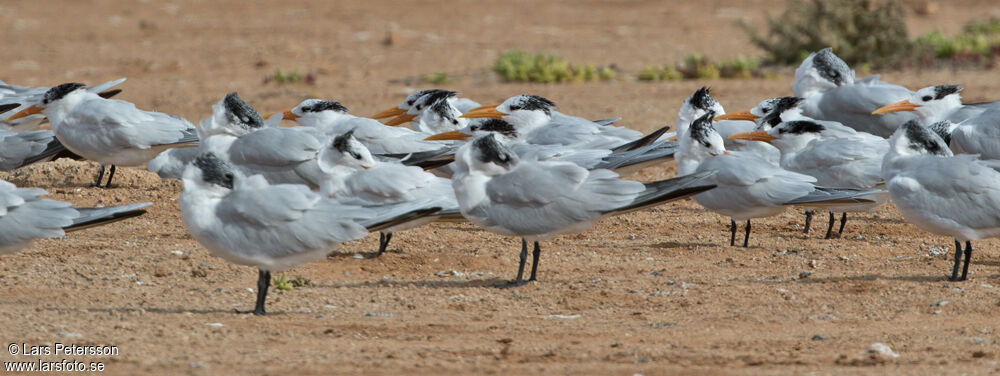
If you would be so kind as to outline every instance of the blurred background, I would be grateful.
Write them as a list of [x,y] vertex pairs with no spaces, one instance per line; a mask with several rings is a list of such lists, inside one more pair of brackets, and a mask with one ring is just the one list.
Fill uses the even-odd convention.
[[995,71],[1000,31],[1000,10],[993,1],[877,1],[848,0],[787,2],[783,0],[701,1],[416,1],[72,1],[6,2],[0,5],[6,57],[0,79],[13,84],[43,86],[73,81],[93,84],[124,76],[129,79],[120,98],[144,107],[184,116],[197,123],[208,114],[212,103],[233,90],[264,112],[287,109],[309,96],[340,101],[359,116],[393,105],[417,88],[443,87],[488,104],[525,91],[550,97],[565,111],[595,118],[622,115],[628,124],[644,131],[673,119],[681,101],[699,86],[712,85],[721,101],[733,110],[755,104],[759,99],[787,94],[794,68],[807,52],[830,45],[861,74],[886,72],[888,80],[915,88],[938,83],[967,84],[966,98],[996,99],[969,77]]

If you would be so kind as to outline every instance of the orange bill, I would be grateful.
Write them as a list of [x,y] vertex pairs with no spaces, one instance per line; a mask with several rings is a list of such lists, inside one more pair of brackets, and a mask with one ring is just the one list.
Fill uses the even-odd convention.
[[735,112],[716,116],[713,120],[717,121],[722,120],[740,120],[753,121],[759,117],[753,114],[748,110],[743,111]]
[[401,115],[407,111],[397,107],[393,107],[380,112],[369,118],[376,119],[388,118]]
[[416,115],[407,114],[403,114],[398,116],[385,122],[386,125],[391,126],[397,126],[402,125],[408,123],[417,117]]
[[773,140],[777,138],[764,131],[755,131],[751,132],[747,132],[734,134],[729,136],[728,139],[738,140],[759,141],[767,142],[769,143]]
[[921,106],[914,104],[907,100],[904,100],[888,105],[882,107],[872,112],[872,114],[882,114],[898,112],[907,111],[915,111],[916,107],[917,108]]
[[497,111],[496,108],[500,105],[492,105],[490,106],[484,106],[473,109],[467,112],[460,116],[462,118],[494,118],[499,119],[508,114]]
[[429,137],[425,138],[425,141],[448,140],[464,140],[472,136],[461,132],[457,130],[452,130],[454,131],[445,132],[433,135]]
[[13,115],[6,119],[7,122],[13,121],[21,118],[36,114],[41,113],[43,109],[33,105]]

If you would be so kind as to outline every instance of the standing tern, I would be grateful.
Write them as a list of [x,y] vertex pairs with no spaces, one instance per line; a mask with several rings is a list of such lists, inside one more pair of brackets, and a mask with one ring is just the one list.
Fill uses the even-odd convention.
[[141,215],[146,212],[142,208],[149,206],[149,202],[135,204],[96,208],[75,208],[69,203],[38,197],[49,194],[41,189],[19,188],[8,182],[0,180],[0,254],[11,253],[28,246],[37,238],[48,238],[64,236],[66,231],[74,231],[114,222]]
[[[955,239],[956,250],[950,281],[966,280],[972,251],[971,241],[1000,236],[1000,173],[973,155],[953,155],[944,142],[933,132],[916,121],[909,121],[899,128],[889,140],[890,148],[883,161],[882,173],[893,201],[905,220],[924,230],[935,234],[951,236]],[[959,269],[963,254],[961,242],[965,242],[964,261],[960,276]]]
[[258,268],[257,297],[253,315],[264,315],[266,295],[271,281],[271,272],[284,270],[303,263],[324,258],[336,244],[362,238],[369,232],[392,226],[399,221],[409,221],[426,214],[436,212],[438,208],[411,210],[404,206],[371,208],[342,204],[313,192],[303,185],[271,185],[258,175],[246,178],[225,161],[209,153],[198,156],[184,172],[184,189],[180,199],[182,218],[190,234],[214,255],[234,263]]
[[[734,140],[728,139],[729,135],[745,132],[753,131],[756,127],[755,123],[735,116],[731,119],[724,118],[725,112],[721,104],[712,97],[708,87],[701,87],[681,104],[676,125],[678,138],[685,133],[692,122],[710,112],[716,114],[719,120],[712,125],[723,137],[726,150],[751,152],[776,165],[779,163],[780,153],[776,148],[766,143],[753,141]],[[684,155],[675,156],[684,159]],[[677,163],[684,163],[681,159]]]
[[105,164],[112,165],[106,187],[110,186],[117,165],[128,166],[143,165],[165,150],[171,148],[196,146],[198,138],[192,124],[182,118],[157,112],[142,111],[129,102],[106,99],[86,90],[84,85],[79,83],[66,83],[52,88],[44,94],[42,101],[10,117],[8,121],[40,112],[50,120],[54,134],[67,149],[87,159],[102,163],[95,185],[101,186]]
[[[521,160],[492,133],[479,137],[461,147],[456,157],[456,173],[451,180],[463,217],[490,231],[506,235],[522,237],[522,247],[517,277],[507,287],[516,286],[535,280],[540,254],[540,241],[559,234],[583,231],[599,219],[683,198],[713,188],[701,182],[712,172],[707,172],[646,184],[619,179],[617,174],[608,170],[589,170],[568,162]],[[529,241],[534,242],[532,270],[527,280],[523,279]]]
[[872,202],[860,197],[881,192],[876,190],[861,191],[848,189],[823,188],[815,186],[816,178],[787,170],[772,164],[752,152],[727,152],[721,136],[712,125],[713,112],[709,112],[693,122],[686,133],[681,135],[678,163],[678,174],[688,174],[707,171],[717,172],[705,182],[717,185],[715,189],[693,196],[693,200],[708,209],[731,217],[731,246],[735,246],[736,220],[746,220],[744,247],[748,246],[751,227],[750,219],[778,215],[791,205],[819,206],[824,205],[842,205],[847,203]]
[[[29,87],[7,84],[0,80],[0,103],[18,102],[24,104],[17,108],[18,112],[27,108],[32,104],[41,102],[45,93],[51,88],[47,87]],[[7,130],[15,132],[20,132],[33,130],[37,130],[44,121],[46,117],[36,112],[28,116],[12,120],[8,118],[15,113],[8,114],[0,117],[0,130]],[[121,78],[119,79],[110,81],[88,88],[87,90],[104,98],[110,98],[121,92],[121,89],[108,90],[122,83],[127,79]]]
[[642,137],[640,132],[626,128],[600,124],[581,118],[562,114],[554,111],[555,104],[548,99],[533,95],[522,94],[509,98],[498,105],[481,107],[464,113],[461,118],[493,118],[502,119],[512,124],[522,134],[529,143],[540,144],[572,145],[588,148],[612,148]]
[[[785,169],[815,177],[817,185],[835,188],[872,189],[881,183],[881,170],[882,158],[889,149],[886,139],[863,132],[859,132],[835,122],[808,120],[794,120],[780,123],[767,131],[758,131],[736,134],[728,137],[735,139],[762,141],[776,146],[781,152],[780,166]],[[848,211],[869,211],[884,201],[874,196],[875,202],[826,207],[830,212],[830,220],[825,238],[830,240],[834,223],[833,211],[842,211],[841,224],[838,235],[842,234]]]
[[446,143],[423,141],[429,134],[422,133],[400,127],[387,126],[375,120],[356,116],[349,114],[347,108],[337,102],[315,99],[307,99],[292,109],[282,113],[284,120],[293,120],[302,126],[316,129],[330,137],[342,134],[353,130],[355,137],[373,153],[378,154],[402,154],[437,150],[445,146]]
[[972,117],[957,124],[945,120],[931,124],[931,129],[937,132],[945,141],[955,154],[978,154],[983,160],[1000,160],[1000,109],[990,109],[977,116]]
[[355,139],[350,131],[342,135],[336,136],[329,145],[322,150],[318,156],[319,166],[326,174],[320,188],[321,193],[342,203],[367,206],[403,203],[418,200],[427,202],[433,206],[441,207],[442,211],[434,216],[427,216],[415,221],[407,222],[388,228],[380,232],[380,244],[376,256],[381,256],[385,251],[394,233],[418,227],[439,219],[439,215],[458,214],[458,206],[450,180],[435,176],[419,167],[407,166],[397,163],[376,161],[366,147]]
[[831,48],[825,48],[808,56],[795,72],[795,80],[792,85],[795,96],[804,98],[803,109],[806,116],[818,120],[827,120],[840,122],[846,126],[882,137],[889,137],[898,126],[909,120],[915,119],[914,115],[902,113],[885,116],[874,116],[871,112],[883,106],[911,97],[912,92],[904,87],[883,82],[875,76],[859,80],[855,79],[855,74],[846,63],[834,54]]

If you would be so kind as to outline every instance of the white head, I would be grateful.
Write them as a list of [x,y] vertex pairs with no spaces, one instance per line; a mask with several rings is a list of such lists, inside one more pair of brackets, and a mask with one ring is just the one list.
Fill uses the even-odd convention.
[[795,97],[805,97],[817,94],[841,86],[854,84],[855,74],[845,62],[833,53],[832,48],[825,48],[808,56],[796,70],[795,75],[795,80],[792,84]]
[[797,152],[803,149],[811,142],[825,137],[825,132],[829,130],[821,123],[810,120],[795,120],[777,124],[776,126],[765,131],[758,131],[735,134],[729,137],[731,139],[737,139],[768,142],[778,148],[784,154]]
[[963,89],[957,85],[938,85],[921,89],[916,92],[908,99],[888,105],[882,107],[872,112],[874,114],[881,114],[905,111],[915,111],[919,117],[929,124],[944,119],[951,113],[962,106],[960,94],[958,93]]
[[352,130],[341,135],[335,136],[329,146],[320,151],[318,158],[318,163],[321,169],[328,172],[333,171],[339,167],[345,169],[353,171],[372,168],[377,164],[368,148],[355,139]]
[[36,103],[8,117],[5,121],[9,122],[39,113],[43,113],[52,120],[53,123],[58,123],[60,119],[53,119],[59,110],[67,110],[73,108],[85,98],[88,93],[84,84],[80,83],[66,83],[51,88],[45,92],[40,103]]
[[706,87],[702,87],[684,101],[679,112],[676,127],[677,134],[683,134],[694,120],[699,118],[709,112],[719,115],[725,114],[725,110],[710,94],[710,88]]
[[469,171],[471,173],[480,173],[487,176],[494,176],[508,172],[515,167],[519,160],[517,156],[499,140],[499,137],[492,133],[490,133],[476,138],[461,147],[456,154],[456,161],[459,170]]
[[750,113],[758,117],[753,120],[757,124],[758,129],[767,130],[779,124],[784,121],[803,120],[807,119],[802,113],[802,109],[800,106],[803,98],[795,97],[781,97],[763,101],[759,104],[750,110]]
[[260,114],[251,106],[246,103],[238,97],[236,92],[227,95],[214,106],[212,115],[205,119],[199,124],[198,129],[199,135],[201,139],[205,139],[212,135],[222,134],[226,134],[237,137],[244,135],[264,127],[264,121]]
[[910,120],[899,127],[889,139],[889,154],[896,156],[914,156],[921,155],[952,156],[953,154],[948,146],[941,137],[929,128],[921,124],[916,120]]
[[712,120],[715,115],[711,110],[702,116],[694,120],[679,140],[679,148],[678,153],[683,154],[685,159],[699,163],[708,158],[721,155],[726,154],[723,137],[716,130],[712,124]]
[[505,120],[514,126],[520,133],[527,134],[548,123],[551,119],[551,114],[555,106],[554,102],[539,96],[523,94],[509,98],[499,105],[482,107],[470,111],[462,115],[463,118],[496,118]]
[[463,114],[452,104],[454,93],[451,97],[443,98],[425,107],[418,118],[421,130],[429,130],[436,133],[448,130],[454,130],[466,127],[469,123],[469,119],[459,117]]
[[348,114],[348,109],[338,102],[318,99],[308,99],[303,101],[295,107],[283,113],[283,120],[294,120],[301,125],[306,126],[317,126],[334,122]]
[[200,155],[191,162],[184,170],[182,177],[184,183],[185,191],[193,190],[197,190],[214,197],[221,197],[226,195],[232,191],[237,180],[243,178],[233,166],[224,160],[219,158],[213,153],[208,152]]

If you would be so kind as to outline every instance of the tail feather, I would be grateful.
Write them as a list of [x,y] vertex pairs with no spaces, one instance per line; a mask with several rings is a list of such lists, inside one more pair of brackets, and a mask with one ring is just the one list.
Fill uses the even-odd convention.
[[875,194],[886,193],[887,191],[879,189],[859,189],[837,188],[816,187],[816,189],[806,195],[785,203],[785,205],[801,205],[810,206],[837,205],[857,203],[873,203],[877,201],[863,197]]
[[372,232],[377,231],[421,218],[429,216],[441,210],[441,207],[431,207],[429,208],[425,208],[413,210],[407,213],[389,218],[376,218],[370,221],[360,223],[365,226],[368,231]]
[[611,118],[596,120],[592,120],[593,123],[604,126],[613,124],[623,119],[620,117],[613,117],[615,118]]
[[669,124],[643,137],[633,141],[623,144],[611,149],[614,153],[634,150],[653,143],[661,137],[670,128]]
[[46,148],[36,155],[26,158],[19,167],[21,167],[42,161],[45,161],[54,159],[62,152],[70,152],[58,139],[54,138],[47,144]]
[[99,96],[106,99],[109,99],[122,92],[122,89],[112,89],[114,90],[110,90],[99,92],[98,95]]
[[126,219],[136,217],[146,213],[145,207],[151,206],[152,202],[142,202],[133,204],[96,208],[75,208],[81,214],[73,220],[72,225],[63,228],[67,232],[80,230],[120,221]]
[[595,168],[612,169],[612,170],[635,165],[663,159],[672,159],[678,148],[678,143],[670,141],[665,141],[635,150],[623,152],[617,152],[605,157],[601,163]]
[[703,171],[692,174],[649,183],[645,184],[645,190],[638,195],[629,205],[604,213],[607,214],[621,214],[646,208],[672,201],[685,198],[708,190],[717,187],[713,184],[703,183],[703,180],[715,174],[717,171]]

